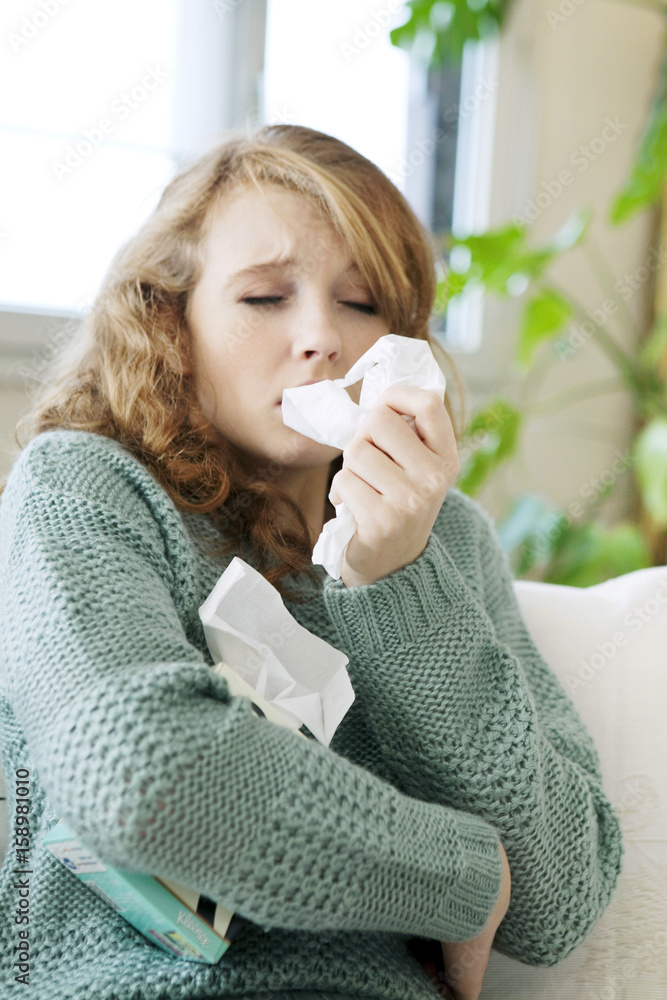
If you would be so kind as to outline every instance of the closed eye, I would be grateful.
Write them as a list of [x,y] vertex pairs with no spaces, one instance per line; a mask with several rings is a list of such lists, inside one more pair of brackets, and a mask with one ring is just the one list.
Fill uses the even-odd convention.
[[344,304],[350,307],[369,315],[375,315],[377,312],[376,306],[362,303],[346,302]]
[[[245,297],[242,301],[251,306],[272,306],[284,301],[284,297],[276,296],[266,296],[262,297]],[[376,315],[377,311],[376,307],[370,304],[351,302],[345,302],[342,304],[368,315]]]
[[248,297],[241,300],[248,305],[255,305],[259,306],[272,305],[283,300],[283,298],[278,296],[274,297]]

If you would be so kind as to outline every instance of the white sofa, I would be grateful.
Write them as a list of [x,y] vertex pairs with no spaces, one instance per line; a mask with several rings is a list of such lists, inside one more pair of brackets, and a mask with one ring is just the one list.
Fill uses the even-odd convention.
[[[605,790],[621,819],[625,845],[624,868],[610,905],[581,946],[564,961],[548,969],[529,967],[492,951],[480,1000],[667,1000],[667,566],[637,571],[585,590],[517,580],[515,590],[525,620],[536,644],[575,704],[594,739],[600,755]],[[1,816],[0,849],[4,855],[6,840],[5,815]]]
[[481,1000],[667,1000],[667,569],[666,565],[634,572],[585,590],[517,580],[515,588],[522,614],[539,650],[562,683],[594,739],[599,752],[605,790],[620,817],[625,847],[622,873],[609,906],[580,947],[560,964],[547,969],[527,967],[498,953],[491,953]]

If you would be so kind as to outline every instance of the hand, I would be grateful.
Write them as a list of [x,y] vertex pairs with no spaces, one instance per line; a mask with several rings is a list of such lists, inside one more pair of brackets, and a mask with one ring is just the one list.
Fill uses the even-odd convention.
[[488,963],[492,944],[498,927],[505,915],[509,906],[511,891],[511,875],[505,849],[499,844],[502,863],[502,878],[499,896],[483,930],[478,936],[468,941],[452,943],[442,942],[442,950],[444,961],[446,978],[449,985],[449,994],[442,993],[456,1000],[477,1000],[481,991],[483,979]]
[[[418,387],[397,384],[388,387],[361,422],[343,454],[343,467],[332,479],[329,500],[335,505],[344,502],[355,518],[357,531],[347,546],[341,576],[344,584],[349,587],[372,583],[414,561],[424,550],[437,515],[449,489],[459,474],[461,465],[452,424],[442,398],[435,393]],[[414,430],[401,413],[415,418]]]

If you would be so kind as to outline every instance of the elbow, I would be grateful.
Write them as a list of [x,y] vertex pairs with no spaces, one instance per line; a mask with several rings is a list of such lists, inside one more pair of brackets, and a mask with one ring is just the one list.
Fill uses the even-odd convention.
[[522,926],[517,921],[513,927],[505,927],[501,924],[494,940],[493,949],[525,965],[546,968],[558,965],[580,946],[588,935],[592,926],[568,925],[564,920],[557,927],[551,927],[547,921],[540,923],[531,920]]
[[588,839],[579,857],[571,859],[569,870],[544,881],[540,890],[530,878],[518,891],[518,879],[513,885],[513,897],[505,918],[499,926],[494,945],[498,951],[525,964],[540,967],[551,967],[562,962],[584,942],[607,909],[618,883],[623,864],[624,848],[619,818],[605,799],[602,808],[598,809],[596,837]]
[[122,766],[107,774],[103,782],[99,780],[87,782],[79,774],[79,782],[73,774],[65,787],[61,785],[54,805],[58,814],[72,829],[80,840],[101,863],[124,870],[149,871],[151,857],[155,856],[154,830],[158,825],[157,818],[164,804],[149,780],[137,780],[139,773],[148,776],[149,771],[138,767],[131,776]]
[[546,968],[559,964],[572,954],[587,938],[602,916],[606,907],[605,903],[599,907],[575,910],[573,905],[566,909],[557,911],[549,918],[540,919],[540,915],[523,915],[522,919],[504,920],[499,926],[493,945],[494,949],[526,965]]
[[[128,817],[123,810],[115,807],[115,803],[109,802],[107,795],[101,795],[96,801],[63,808],[59,815],[75,833],[80,842],[103,864],[123,870],[141,871],[143,867],[141,858],[137,855],[136,844],[138,839],[136,825],[132,818]],[[147,843],[147,854],[151,846]]]
[[515,911],[510,907],[505,918],[499,926],[493,946],[496,950],[526,965],[547,968],[561,963],[585,941],[605,912],[613,895],[621,869],[622,847],[620,839],[600,864],[593,884],[579,885],[575,892],[570,892],[555,905],[555,900],[543,898],[537,905],[521,907],[518,900]]

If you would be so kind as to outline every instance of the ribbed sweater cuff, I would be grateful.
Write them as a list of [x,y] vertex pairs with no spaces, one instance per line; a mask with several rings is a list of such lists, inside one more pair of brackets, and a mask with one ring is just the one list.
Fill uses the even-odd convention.
[[438,626],[442,619],[443,601],[460,603],[470,597],[457,569],[437,535],[432,532],[424,550],[413,562],[371,584],[347,588],[341,579],[334,580],[330,578],[324,583],[323,594],[328,610],[348,651],[355,650],[355,656],[388,653],[397,648],[423,639],[424,632]]
[[464,862],[464,866],[460,878],[444,896],[444,920],[447,925],[460,929],[458,934],[449,932],[450,936],[441,939],[451,941],[468,940],[481,932],[497,900],[500,891],[502,876],[502,864],[499,847],[499,836],[494,828],[479,817],[467,812],[458,812],[457,825]]

